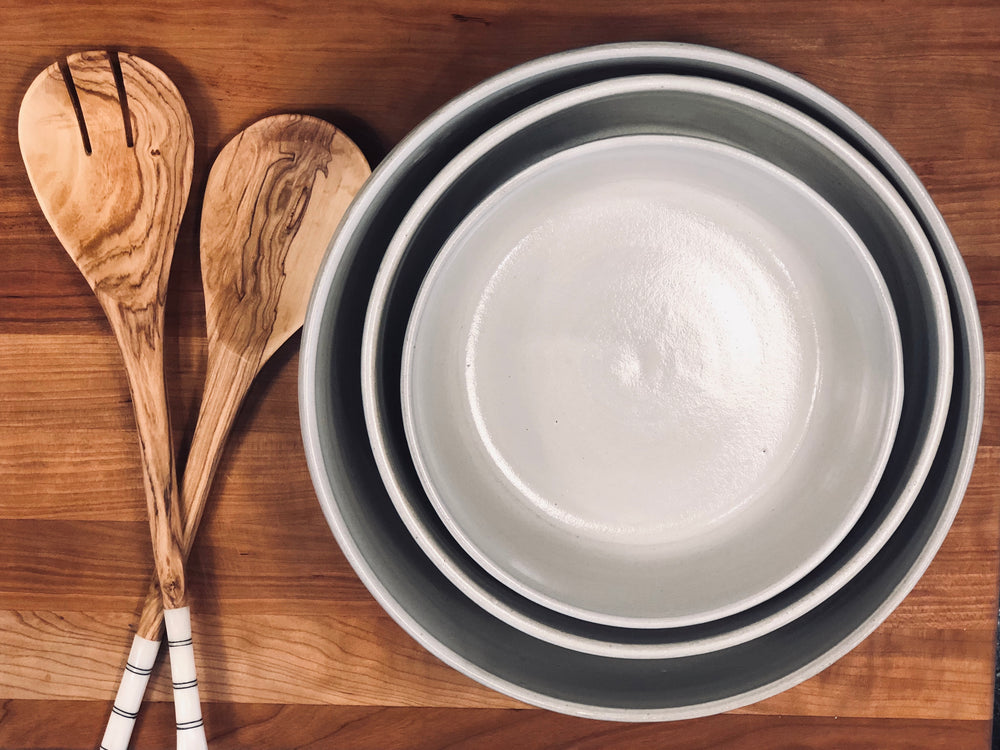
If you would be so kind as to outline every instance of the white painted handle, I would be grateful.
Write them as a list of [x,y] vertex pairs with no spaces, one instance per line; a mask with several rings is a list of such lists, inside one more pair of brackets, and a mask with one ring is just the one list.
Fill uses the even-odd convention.
[[195,661],[191,635],[190,612],[188,606],[183,608],[163,610],[170,660],[174,699],[178,750],[207,750],[207,741],[202,716],[197,682]]
[[113,708],[100,746],[100,750],[127,750],[138,713],[161,642],[148,640],[137,635],[134,639],[116,696]]

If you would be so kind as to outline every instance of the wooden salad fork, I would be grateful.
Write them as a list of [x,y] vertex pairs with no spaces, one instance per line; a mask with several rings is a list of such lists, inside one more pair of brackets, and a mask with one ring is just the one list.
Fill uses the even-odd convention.
[[[121,350],[136,418],[156,573],[166,619],[176,713],[178,747],[206,747],[196,675],[183,566],[183,528],[164,378],[164,308],[170,264],[192,179],[194,139],[189,113],[176,87],[160,70],[134,55],[93,51],[74,54],[42,71],[28,88],[19,111],[18,134],[22,155],[33,190],[53,230],[93,290],[106,315]],[[116,711],[129,732],[138,705],[116,700]],[[149,671],[128,671],[129,681],[146,682]],[[121,748],[114,732],[105,741],[107,750]],[[123,683],[126,695],[135,689]],[[130,665],[141,655],[131,654]]]

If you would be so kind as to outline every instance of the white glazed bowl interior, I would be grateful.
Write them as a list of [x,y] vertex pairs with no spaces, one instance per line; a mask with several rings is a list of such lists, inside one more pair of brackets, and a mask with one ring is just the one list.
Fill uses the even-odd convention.
[[[879,134],[842,104],[792,74],[741,55],[698,46],[658,43],[617,45],[580,50],[532,62],[484,83],[446,106],[419,127],[384,160],[347,213],[318,276],[303,334],[300,362],[300,411],[306,455],[321,506],[341,549],[373,596],[410,635],[449,665],[498,691],[555,711],[608,720],[653,721],[690,718],[739,708],[787,689],[824,669],[870,634],[912,589],[940,546],[957,511],[971,473],[982,422],[984,374],[982,337],[972,288],[961,257],[938,210],[917,177]],[[941,446],[910,511],[870,564],[819,605],[768,634],[721,651],[680,658],[615,659],[564,648],[529,635],[495,617],[458,590],[426,556],[397,515],[381,479],[366,437],[358,372],[364,314],[377,271],[391,237],[409,207],[434,176],[468,143],[514,112],[559,91],[588,82],[639,73],[687,73],[734,80],[785,100],[843,135],[891,180],[913,209],[931,240],[947,284],[955,328],[955,380]],[[892,458],[882,484],[898,482]],[[872,503],[864,515],[880,516],[886,510]],[[931,419],[910,417],[911,427],[924,427]],[[850,536],[841,547],[857,547]]]
[[[371,293],[362,348],[362,388],[367,426],[377,465],[400,517],[429,557],[455,585],[492,614],[537,637],[570,648],[608,656],[640,658],[702,653],[758,637],[815,607],[865,566],[901,521],[927,473],[943,428],[952,376],[952,333],[941,275],[927,241],[910,211],[882,175],[838,136],[792,107],[741,86],[683,76],[616,78],[570,90],[522,110],[492,129],[504,136],[472,161],[458,156],[441,168],[411,204],[388,246]],[[646,629],[609,626],[570,617],[525,598],[484,571],[450,534],[427,498],[411,458],[403,427],[399,389],[403,336],[418,289],[431,263],[458,223],[498,186],[538,161],[577,145],[616,136],[638,134],[688,135],[735,146],[768,161],[800,179],[825,199],[856,231],[875,260],[891,294],[902,337],[904,396],[897,437],[881,481],[867,508],[843,542],[812,571],[792,586],[751,608],[720,619],[686,627]]]
[[[674,627],[715,619],[758,604],[802,577],[841,541],[865,508],[890,453],[903,396],[899,333],[886,286],[857,234],[819,195],[785,171],[734,147],[691,137],[640,135],[597,140],[550,156],[503,184],[462,222],[434,260],[416,301],[404,345],[401,400],[407,437],[422,484],[439,515],[465,550],[500,581],[534,601],[571,616],[621,627]],[[488,139],[469,147],[478,154],[493,147]]]

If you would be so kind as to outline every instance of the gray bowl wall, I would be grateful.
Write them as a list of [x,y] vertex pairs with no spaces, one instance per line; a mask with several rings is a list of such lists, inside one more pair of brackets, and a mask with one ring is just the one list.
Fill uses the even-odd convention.
[[[983,339],[966,269],[943,220],[914,174],[882,138],[850,111],[806,82],[771,66],[731,53],[694,46],[651,43],[600,47],[553,56],[504,73],[450,103],[406,138],[376,171],[345,218],[320,273],[303,336],[300,363],[300,406],[307,457],[323,510],[346,556],[379,602],[411,635],[444,661],[482,683],[530,703],[571,714],[617,720],[658,720],[687,718],[729,710],[765,698],[807,679],[853,648],[895,608],[919,578],[943,540],[960,503],[971,472],[983,415]],[[839,133],[883,172],[906,199],[933,243],[948,289],[955,335],[955,380],[941,447],[913,508],[874,560],[832,597],[794,622],[761,638],[717,652],[675,659],[615,659],[576,652],[532,638],[492,617],[453,586],[423,554],[401,522],[383,486],[367,441],[361,405],[359,368],[361,329],[371,284],[394,228],[431,177],[471,140],[517,110],[567,88],[615,76],[659,72],[692,74],[737,82],[787,102]],[[406,181],[396,183],[405,165]]]
[[[566,94],[573,102],[546,101],[539,118],[474,158],[463,153],[455,159],[464,168],[442,189],[433,203],[415,208],[405,242],[388,249],[367,313],[377,343],[370,361],[362,354],[362,377],[377,402],[368,422],[382,476],[398,511],[424,549],[452,581],[484,607],[522,630],[554,643],[590,653],[629,658],[650,658],[701,654],[761,636],[809,610],[838,589],[870,559],[898,525],[922,485],[938,445],[951,394],[953,346],[947,296],[932,250],[906,205],[894,211],[888,202],[902,203],[889,184],[844,142],[780,103],[723,82],[713,97],[696,90],[657,89],[655,80],[623,76],[613,81],[616,90],[594,97],[582,87]],[[881,481],[865,512],[842,543],[814,571],[789,588],[757,606],[730,616],[688,627],[646,630],[599,625],[563,615],[520,596],[486,573],[452,537],[425,494],[411,458],[402,423],[399,388],[401,351],[409,314],[428,267],[457,224],[492,191],[525,168],[561,150],[601,138],[641,133],[686,135],[718,141],[749,151],[796,175],[830,202],[858,233],[874,257],[893,297],[903,344],[905,395],[897,437]],[[869,180],[862,175],[864,167],[876,174]]]

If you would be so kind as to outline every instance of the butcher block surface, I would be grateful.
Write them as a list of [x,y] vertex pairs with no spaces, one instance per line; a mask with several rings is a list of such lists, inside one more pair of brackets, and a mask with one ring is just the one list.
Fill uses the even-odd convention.
[[[923,180],[951,228],[971,274],[983,322],[987,365],[985,425],[972,481],[952,530],[930,568],[896,612],[855,650],[809,681],[778,696],[726,715],[676,723],[620,724],[572,718],[529,707],[475,683],[431,656],[385,614],[353,573],[328,529],[308,476],[297,414],[297,335],[264,367],[235,424],[187,571],[207,735],[213,748],[639,748],[988,748],[992,721],[1000,530],[1000,5],[990,0],[780,1],[672,0],[515,2],[414,0],[240,3],[232,0],[46,3],[0,1],[0,748],[97,748],[153,568],[134,418],[120,355],[101,308],[43,216],[30,187],[17,144],[17,111],[26,88],[41,69],[75,51],[109,48],[138,54],[164,71],[177,85],[190,111],[196,140],[193,188],[176,247],[168,292],[165,351],[170,408],[180,471],[194,430],[206,364],[205,318],[198,257],[199,204],[212,160],[235,133],[266,114],[297,112],[327,118],[359,144],[373,168],[405,134],[443,103],[492,74],[544,54],[601,42],[659,40],[701,43],[745,53],[790,70],[842,100],[887,137]],[[161,656],[133,737],[135,748],[171,748],[175,740],[169,670]]]

